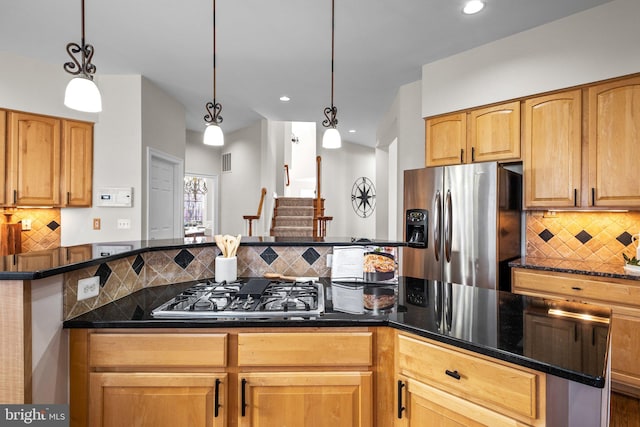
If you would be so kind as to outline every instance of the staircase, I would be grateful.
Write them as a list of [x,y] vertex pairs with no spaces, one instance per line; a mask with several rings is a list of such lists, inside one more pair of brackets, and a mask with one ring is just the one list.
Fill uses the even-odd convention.
[[315,199],[311,198],[285,197],[280,197],[275,199],[274,214],[272,218],[271,235],[278,237],[314,237],[314,203]]

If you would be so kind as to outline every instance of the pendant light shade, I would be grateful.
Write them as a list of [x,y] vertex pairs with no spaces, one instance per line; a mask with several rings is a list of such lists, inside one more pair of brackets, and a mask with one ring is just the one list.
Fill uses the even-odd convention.
[[339,131],[335,128],[328,128],[325,132],[323,136],[322,143],[322,148],[332,149],[341,148],[341,137]]
[[83,77],[74,77],[68,84],[65,91],[64,105],[75,110],[95,113],[102,111],[102,106],[101,95],[97,86],[92,80],[83,76]]
[[211,124],[206,126],[204,134],[204,138],[203,141],[205,145],[216,146],[224,146],[224,136],[221,128],[216,124]]
[[[87,112],[98,112],[102,111],[102,105],[101,96],[97,86],[93,81],[93,75],[97,69],[91,62],[94,52],[94,47],[90,44],[85,43],[85,9],[84,0],[81,0],[81,20],[82,24],[81,37],[81,44],[73,43],[67,44],[66,49],[73,62],[66,62],[63,67],[67,72],[75,76],[68,84],[65,92],[64,105],[75,110]],[[75,56],[79,54],[79,58]]]
[[220,115],[223,106],[218,102],[216,102],[216,0],[213,0],[213,83],[213,102],[207,102],[205,106],[207,113],[204,117],[204,120],[207,125],[204,133],[203,142],[205,145],[218,146],[224,146],[224,136],[219,124],[224,120]]
[[339,132],[336,128],[338,121],[336,117],[337,115],[337,107],[334,106],[334,41],[335,17],[334,11],[335,0],[332,0],[332,6],[331,13],[332,21],[331,44],[331,106],[324,109],[325,120],[321,123],[324,127],[328,128],[323,135],[322,147],[328,149],[335,149],[341,147],[341,138]]

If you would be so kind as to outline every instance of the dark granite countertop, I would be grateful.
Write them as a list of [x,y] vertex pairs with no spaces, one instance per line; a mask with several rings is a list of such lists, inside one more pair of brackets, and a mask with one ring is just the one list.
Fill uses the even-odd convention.
[[[194,282],[147,288],[63,323],[65,328],[203,328],[335,326],[389,326],[424,337],[549,374],[599,388],[604,387],[609,333],[610,310],[602,307],[516,295],[511,293],[420,279],[400,278],[395,306],[390,311],[352,314],[337,310],[331,281],[323,278],[326,312],[314,318],[282,318],[260,319],[249,318],[217,319],[155,319],[150,315],[153,309],[167,301]],[[602,337],[604,344],[589,350],[589,359],[597,361],[586,367],[582,362],[585,346],[580,345],[578,350],[569,346],[551,346],[534,332],[536,320],[548,325],[570,325],[571,330],[591,328]],[[342,290],[357,292],[357,286],[371,287],[376,285],[343,284]],[[549,314],[550,309],[560,310],[558,315]]]
[[508,266],[514,267],[557,272],[589,275],[603,277],[617,278],[635,280],[640,280],[640,273],[633,274],[625,270],[624,264],[610,264],[598,262],[592,262],[532,257],[525,257],[510,262]]
[[[217,246],[212,236],[199,236],[175,239],[111,242],[98,243],[64,247],[5,256],[0,257],[0,280],[31,280],[52,276],[122,258],[147,252],[188,248],[213,247]],[[241,246],[359,246],[371,245],[395,247],[407,245],[403,242],[379,240],[360,237],[302,237],[242,236]],[[37,262],[29,261],[39,259]],[[47,267],[34,267],[44,265]]]

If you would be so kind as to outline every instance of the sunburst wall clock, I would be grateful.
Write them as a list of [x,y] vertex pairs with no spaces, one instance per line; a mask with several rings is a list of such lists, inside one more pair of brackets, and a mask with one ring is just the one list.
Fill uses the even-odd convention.
[[369,217],[374,211],[376,202],[375,187],[371,180],[365,177],[361,177],[356,179],[352,187],[351,197],[353,209],[357,215],[363,218]]

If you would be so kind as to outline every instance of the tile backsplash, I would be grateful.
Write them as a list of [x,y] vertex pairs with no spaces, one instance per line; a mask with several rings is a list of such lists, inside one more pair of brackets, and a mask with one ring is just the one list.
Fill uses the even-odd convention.
[[640,233],[640,212],[556,212],[552,215],[546,212],[530,211],[526,213],[526,255],[530,257],[542,257],[591,262],[600,262],[623,265],[624,261],[622,254],[634,256],[636,251],[632,241],[632,235]]
[[[21,240],[22,252],[26,252],[58,248],[61,244],[61,216],[59,208],[33,208],[29,209],[19,208],[5,208],[1,220],[4,223],[16,223],[25,219],[31,220],[31,230],[21,232]],[[7,220],[7,214],[12,215]]]
[[[202,279],[213,278],[215,257],[220,253],[216,246],[155,251],[103,263],[99,265],[64,273],[64,318],[69,319],[123,297],[143,288]],[[276,246],[241,246],[238,251],[238,277],[259,277],[267,273],[279,273],[284,275],[325,277],[330,275],[330,269],[327,265],[327,255],[332,253],[332,247]],[[94,276],[100,276],[100,291],[99,296],[80,301],[77,300],[77,280]]]

